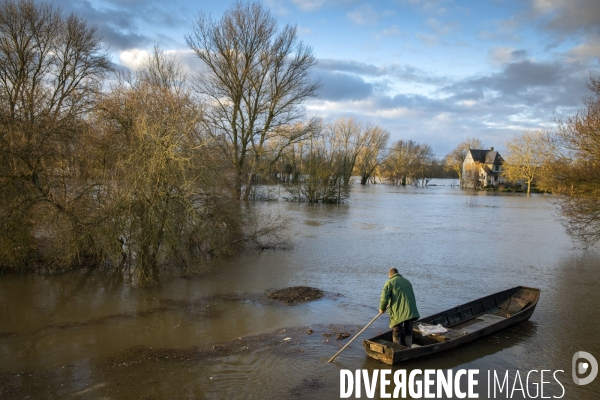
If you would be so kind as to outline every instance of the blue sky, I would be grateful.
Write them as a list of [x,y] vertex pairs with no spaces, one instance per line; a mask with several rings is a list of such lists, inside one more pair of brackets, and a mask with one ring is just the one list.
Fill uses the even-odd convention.
[[[296,25],[301,40],[312,47],[318,62],[312,73],[324,83],[318,97],[306,103],[307,115],[332,120],[341,116],[352,116],[361,122],[381,125],[391,132],[391,140],[410,139],[431,145],[436,155],[443,156],[466,138],[479,137],[484,144],[502,150],[506,140],[526,130],[553,128],[557,116],[573,114],[582,107],[582,97],[590,94],[585,85],[590,76],[598,76],[600,72],[600,0],[490,0],[484,1],[416,0],[363,1],[355,0],[263,0],[281,26],[287,24]],[[205,12],[217,20],[234,1],[139,0],[56,0],[55,4],[65,11],[79,14],[98,27],[115,63],[134,69],[155,44],[180,58],[190,71],[199,70],[199,65],[184,42],[199,11]]]

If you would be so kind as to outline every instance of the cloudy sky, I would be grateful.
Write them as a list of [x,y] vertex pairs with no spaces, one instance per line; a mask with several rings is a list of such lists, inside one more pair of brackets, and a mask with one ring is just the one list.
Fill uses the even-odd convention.
[[[301,40],[312,47],[318,63],[313,72],[324,83],[318,97],[307,102],[307,113],[331,120],[341,116],[352,116],[361,122],[377,124],[390,130],[391,140],[410,139],[431,145],[436,155],[443,156],[466,138],[479,137],[485,145],[503,149],[506,140],[528,129],[552,128],[557,116],[572,114],[582,106],[582,97],[590,94],[586,87],[588,77],[600,75],[600,0],[396,0],[378,1],[342,0],[262,0],[281,25],[297,25]],[[155,44],[179,57],[191,69],[198,69],[197,62],[185,44],[185,37],[199,12],[205,12],[217,20],[234,1],[148,0],[54,0],[65,11],[80,14],[100,29],[114,63],[134,69]]]

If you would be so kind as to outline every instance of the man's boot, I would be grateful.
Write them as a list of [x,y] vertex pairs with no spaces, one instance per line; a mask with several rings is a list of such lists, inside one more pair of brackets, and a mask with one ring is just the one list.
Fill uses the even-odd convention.
[[393,343],[400,343],[399,336],[399,330],[397,326],[394,326],[392,329],[392,339]]
[[406,347],[411,348],[412,346],[412,335],[406,335],[405,337]]

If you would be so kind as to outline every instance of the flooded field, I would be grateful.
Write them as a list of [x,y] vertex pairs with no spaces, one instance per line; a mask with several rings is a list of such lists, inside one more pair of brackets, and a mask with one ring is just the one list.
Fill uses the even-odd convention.
[[[367,357],[358,339],[331,364],[326,361],[377,314],[380,292],[390,267],[395,267],[413,283],[421,317],[509,287],[523,285],[541,288],[541,299],[530,321],[460,350],[394,369],[480,369],[482,379],[488,370],[506,371],[557,370],[566,398],[595,398],[600,391],[600,378],[586,386],[575,385],[570,374],[573,353],[584,350],[599,358],[600,250],[579,248],[566,236],[551,202],[544,196],[505,195],[464,191],[448,186],[433,186],[428,188],[354,185],[350,203],[339,206],[274,202],[255,204],[258,208],[285,213],[295,234],[293,249],[249,253],[213,262],[202,276],[177,278],[153,288],[130,288],[99,272],[79,271],[53,276],[0,276],[0,398],[144,398],[148,399],[295,398],[323,399],[340,398],[340,369],[374,370],[388,367]],[[320,289],[310,301],[285,303],[267,294],[294,285]],[[389,318],[383,315],[363,334],[365,339],[387,329]],[[544,396],[561,396],[562,387],[549,385]]]

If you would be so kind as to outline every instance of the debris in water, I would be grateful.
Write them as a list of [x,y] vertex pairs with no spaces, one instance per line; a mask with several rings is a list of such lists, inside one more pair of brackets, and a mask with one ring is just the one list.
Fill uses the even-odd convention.
[[266,293],[268,297],[274,300],[281,301],[289,305],[294,305],[298,303],[306,302],[310,301],[317,300],[323,297],[324,293],[322,290],[315,288],[303,286],[298,286],[294,287],[290,287]]

